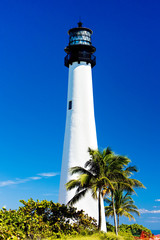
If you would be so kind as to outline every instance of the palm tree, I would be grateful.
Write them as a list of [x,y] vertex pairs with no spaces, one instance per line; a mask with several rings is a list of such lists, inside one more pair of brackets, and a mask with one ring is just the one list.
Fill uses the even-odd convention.
[[[129,192],[127,192],[124,196],[123,192],[125,192],[121,189],[116,189],[114,192],[114,199],[116,212],[118,225],[118,230],[119,228],[119,218],[120,216],[124,216],[130,219],[128,220],[132,220],[131,219],[135,220],[132,214],[130,213],[134,213],[140,216],[140,214],[137,207],[134,204],[134,202],[131,196],[131,193]],[[109,206],[106,206],[105,209],[105,214],[107,217],[112,216],[113,218],[113,211],[112,200],[108,199],[110,198],[105,198],[105,202],[109,204]]]
[[[111,198],[113,213],[115,229],[116,235],[118,235],[117,221],[116,214],[115,202],[114,197],[115,187],[120,184],[124,186],[125,188],[131,190],[129,191],[133,191],[131,182],[128,182],[129,172],[128,168],[126,166],[129,164],[130,160],[130,159],[124,156],[118,155],[117,155],[112,152],[112,154],[108,160],[109,164],[110,171],[109,172],[107,168],[107,172],[110,176],[110,178],[112,181],[112,186],[108,186],[106,187],[108,188],[104,189],[105,195],[108,194],[106,195],[110,194]],[[133,168],[135,167],[131,167],[129,168]],[[124,170],[125,168],[125,172]]]
[[[102,198],[110,191],[113,199],[114,185],[119,180],[127,181],[127,175],[121,170],[126,166],[127,166],[130,161],[127,157],[118,157],[114,155],[110,148],[104,149],[102,152],[98,150],[93,150],[89,148],[90,159],[86,162],[84,168],[79,166],[74,167],[70,169],[71,175],[79,173],[79,177],[76,179],[70,180],[66,185],[67,190],[70,190],[76,188],[75,196],[67,203],[72,205],[78,201],[90,190],[93,198],[98,200],[98,217],[99,215],[98,224],[98,230],[102,229],[101,228],[101,196]],[[115,227],[116,225],[116,212],[115,215]],[[114,208],[114,198],[112,202],[113,204],[113,210]],[[117,233],[117,226],[116,228],[116,235]]]
[[[116,233],[117,234],[119,226],[119,215],[120,217],[122,213],[120,210],[121,201],[123,196],[123,192],[125,191],[127,195],[126,194],[126,199],[128,195],[129,199],[130,197],[130,201],[134,201],[133,200],[130,195],[132,194],[130,193],[135,193],[134,188],[145,188],[143,184],[138,180],[136,179],[130,178],[131,176],[134,172],[138,172],[138,170],[136,166],[131,166],[127,167],[124,165],[122,169],[123,174],[125,175],[125,178],[122,182],[120,179],[117,181],[113,183],[114,187],[114,191],[111,191],[110,195],[111,195],[110,205],[106,207],[105,208],[106,212],[106,216],[110,216],[109,215],[114,217],[114,221]],[[130,207],[136,209],[132,211],[138,214],[136,211],[137,207],[133,204],[135,202],[129,203],[133,205]],[[123,159],[124,157],[119,155],[116,155],[114,156],[120,159]],[[105,198],[105,201],[109,203],[109,199]],[[117,215],[118,227],[117,229],[116,216]],[[132,215],[129,214],[129,211],[128,213],[128,217],[130,218]],[[127,214],[126,212],[125,212],[124,213],[126,216]],[[129,158],[128,161],[130,162]],[[127,207],[126,210],[127,212]]]

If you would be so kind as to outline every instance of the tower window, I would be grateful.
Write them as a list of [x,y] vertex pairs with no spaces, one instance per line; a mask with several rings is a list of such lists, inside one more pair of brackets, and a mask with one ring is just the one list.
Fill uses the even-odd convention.
[[68,109],[71,110],[72,108],[72,101],[69,101],[69,104]]

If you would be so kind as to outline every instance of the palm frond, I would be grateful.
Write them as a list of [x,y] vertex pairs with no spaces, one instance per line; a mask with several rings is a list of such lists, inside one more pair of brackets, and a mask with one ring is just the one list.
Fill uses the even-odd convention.
[[124,170],[126,175],[129,177],[130,176],[135,172],[138,172],[138,170],[136,166],[130,166],[128,167]]
[[67,190],[71,190],[75,188],[75,187],[79,187],[80,183],[81,184],[79,180],[80,179],[76,180],[70,180],[70,181],[66,183],[66,188]]
[[110,204],[112,204],[112,201],[108,198],[104,198],[105,203]]
[[92,175],[92,173],[86,169],[82,167],[78,166],[74,166],[76,167],[73,167],[69,170],[71,175],[76,174],[85,174]]
[[129,179],[130,183],[134,185],[132,186],[135,188],[146,188],[139,180],[135,179]]
[[67,204],[67,205],[71,205],[71,206],[77,202],[83,197],[84,197],[86,193],[88,190],[89,189],[85,189],[80,192],[74,195],[74,196]]

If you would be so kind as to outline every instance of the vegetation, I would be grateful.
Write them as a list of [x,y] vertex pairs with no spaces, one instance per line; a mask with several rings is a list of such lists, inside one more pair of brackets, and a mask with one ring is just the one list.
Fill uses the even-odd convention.
[[[150,233],[152,232],[150,230],[146,228],[141,225],[135,224],[130,225],[122,224],[120,227],[120,231],[118,236],[114,233],[111,231],[110,231],[106,233],[101,233],[103,232],[97,233],[93,233],[89,234],[89,235],[84,232],[81,232],[81,234],[75,236],[66,236],[63,238],[61,239],[70,240],[68,239],[75,240],[107,240],[133,240],[135,239],[134,236],[138,236],[139,237],[141,233],[141,231],[144,231]],[[112,228],[112,231],[115,227],[110,224],[107,223],[108,230]]]
[[120,226],[120,230],[121,232],[125,232],[126,234],[126,232],[130,233],[134,236],[138,236],[138,237],[140,236],[142,231],[144,231],[151,234],[151,231],[147,228],[142,225],[136,224],[126,225],[128,224],[121,224]]
[[72,175],[73,174],[77,173],[80,175],[77,179],[69,181],[66,185],[67,186],[67,190],[70,190],[77,187],[75,196],[70,200],[68,204],[73,204],[78,201],[83,197],[84,197],[87,192],[87,191],[91,190],[92,196],[94,199],[98,199],[98,214],[99,218],[98,225],[98,230],[102,229],[101,228],[101,197],[103,197],[104,186],[107,186],[112,187],[112,184],[110,180],[106,174],[106,161],[108,158],[112,153],[110,149],[108,148],[102,152],[101,152],[97,150],[93,150],[89,148],[90,159],[85,164],[84,168],[79,166],[74,167],[70,170]]
[[[86,163],[84,167],[76,166],[70,169],[71,174],[79,174],[77,179],[73,179],[66,184],[67,190],[70,190],[76,188],[75,196],[71,199],[67,205],[63,205],[45,200],[42,201],[30,199],[28,201],[20,200],[23,205],[17,210],[11,210],[7,211],[4,207],[0,211],[0,240],[12,239],[16,240],[20,239],[51,240],[59,238],[63,239],[98,240],[134,240],[133,236],[140,236],[142,230],[151,234],[151,231],[141,225],[136,224],[128,225],[123,224],[119,226],[119,216],[124,216],[134,220],[133,213],[139,215],[138,209],[134,204],[131,194],[135,192],[135,188],[139,187],[144,188],[143,184],[138,180],[131,178],[132,173],[137,172],[136,166],[128,166],[131,160],[126,157],[114,154],[109,147],[102,151],[89,149],[90,158]],[[98,200],[98,210],[99,218],[97,227],[97,221],[86,214],[84,214],[83,210],[79,211],[75,208],[71,206],[81,199],[89,191],[91,191],[92,197]],[[100,232],[101,228],[101,201],[102,197],[109,204],[105,208],[105,212],[107,217],[111,216],[114,217],[114,226],[108,223],[107,224],[107,233]],[[117,220],[118,222],[118,230],[117,227]]]
[[[139,187],[144,187],[142,183],[135,179],[130,178],[131,174],[137,171],[137,168],[134,166],[128,166],[131,160],[124,156],[116,155],[112,152],[110,148],[104,149],[102,152],[98,150],[93,150],[89,148],[90,159],[85,163],[84,168],[79,166],[72,167],[70,170],[71,174],[79,174],[78,178],[70,180],[66,185],[68,191],[69,190],[76,188],[76,192],[74,197],[70,200],[68,204],[72,205],[78,201],[90,190],[94,199],[98,199],[98,214],[99,218],[98,223],[98,229],[100,232],[101,226],[101,199],[110,194],[111,199],[110,204],[108,208],[106,206],[106,212],[107,216],[113,216],[114,218],[115,231],[118,236],[117,221],[117,217],[119,226],[119,216],[124,215],[130,217],[134,217],[128,212],[128,209],[131,213],[133,209],[138,215],[138,212],[130,197],[130,205],[132,201],[132,206],[129,208],[125,207],[121,212],[122,201],[120,207],[120,199],[116,199],[116,196],[119,197],[123,196],[123,192],[127,190],[127,194],[134,192],[134,188]],[[106,201],[110,201],[107,198]]]
[[84,214],[83,211],[77,211],[75,208],[57,203],[53,203],[52,201],[42,200],[44,201],[34,201],[31,199],[27,201],[27,202],[23,200],[19,201],[24,205],[17,210],[11,210],[7,211],[4,207],[0,212],[0,240],[5,239],[3,240],[10,239],[40,239],[44,237],[50,237],[59,238],[65,235],[75,235],[80,233],[84,231],[87,233],[91,233],[97,229],[96,221],[87,215]]
[[[114,193],[114,197],[116,213],[117,217],[118,227],[119,230],[119,218],[120,216],[124,216],[130,219],[128,220],[132,220],[131,219],[135,220],[135,219],[131,213],[137,214],[139,216],[140,214],[137,207],[134,204],[134,202],[132,198],[130,193],[128,191],[125,195],[123,192],[124,191],[120,189],[116,189]],[[113,211],[112,202],[109,198],[105,198],[105,202],[109,204],[109,205],[105,207],[105,214],[107,217],[111,216],[112,218],[113,214]]]
[[[84,197],[87,191],[91,190],[92,196],[93,198],[98,199],[98,214],[99,218],[98,223],[98,230],[102,229],[101,228],[101,197],[104,197],[106,193],[111,192],[112,200],[113,198],[114,187],[113,183],[119,180],[124,181],[126,178],[122,171],[123,166],[128,164],[129,160],[124,157],[120,158],[114,156],[110,148],[104,149],[103,152],[97,150],[93,150],[89,148],[90,159],[86,162],[84,168],[79,166],[74,166],[76,167],[71,168],[71,174],[79,173],[79,177],[70,181],[66,184],[68,190],[72,190],[70,189],[76,188],[76,193],[74,197],[70,200],[68,204],[73,204],[78,201],[83,197]],[[113,211],[115,211],[114,204],[114,200],[112,201],[113,207]],[[115,224],[116,226],[116,218],[114,218]],[[117,226],[116,229],[117,231]]]
[[105,233],[99,232],[97,234],[97,228],[96,221],[83,213],[83,211],[77,211],[75,208],[50,201],[42,200],[44,201],[34,201],[33,199],[29,199],[27,202],[23,200],[19,201],[24,205],[17,210],[11,210],[7,211],[4,207],[0,211],[0,240],[7,240],[11,239],[16,240],[21,239],[21,240],[25,239],[46,240],[51,240],[59,238],[67,240],[71,239],[72,240],[78,239],[83,240],[106,240],[133,240],[133,236],[139,236],[142,230],[151,233],[151,231],[141,225],[135,224],[129,225],[121,224],[120,229],[119,236],[113,233],[116,228],[107,222],[107,227],[109,232]]
[[[131,196],[132,193],[136,193],[135,192],[134,188],[145,188],[143,184],[139,181],[136,179],[131,178],[131,176],[133,173],[138,171],[136,167],[134,166],[124,167],[122,170],[124,173],[126,177],[126,179],[122,182],[118,181],[114,183],[114,191],[111,200],[109,198],[105,198],[105,202],[109,204],[109,206],[106,206],[105,209],[106,210],[105,213],[107,217],[112,216],[115,218],[115,212],[116,214],[118,225],[118,231],[119,229],[119,220],[120,216],[124,216],[128,218],[129,218],[129,220],[134,219],[133,215],[131,213],[137,214],[139,216],[140,214],[137,207],[134,204],[134,202]],[[113,205],[113,200],[114,202],[115,211],[114,212]],[[121,155],[116,157],[120,157],[121,159]]]
[[[122,236],[116,236],[116,234],[111,232],[107,232],[109,233],[95,233],[91,235],[87,235],[83,236],[84,235],[78,235],[74,237],[75,236],[67,236],[61,239],[68,240],[129,240],[131,239],[126,239]],[[47,240],[53,240],[53,238],[49,239],[44,239]]]

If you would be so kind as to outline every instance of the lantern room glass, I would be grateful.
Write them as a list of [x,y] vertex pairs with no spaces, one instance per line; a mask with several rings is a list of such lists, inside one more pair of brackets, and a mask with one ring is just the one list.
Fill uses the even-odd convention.
[[87,45],[91,45],[91,33],[89,31],[83,30],[78,30],[76,31],[70,32],[69,43],[69,45],[80,45],[78,44]]

